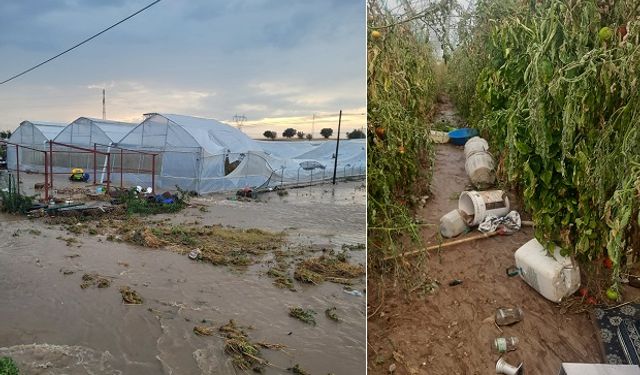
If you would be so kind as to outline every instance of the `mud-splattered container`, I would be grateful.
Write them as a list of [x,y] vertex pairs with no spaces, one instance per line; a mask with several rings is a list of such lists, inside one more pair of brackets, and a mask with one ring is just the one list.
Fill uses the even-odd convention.
[[440,232],[443,237],[449,238],[457,236],[461,234],[469,229],[462,216],[459,210],[456,209],[451,211],[445,215],[440,219]]
[[548,300],[558,303],[564,298],[576,292],[580,286],[580,272],[578,264],[569,257],[562,256],[558,247],[555,247],[553,252],[549,252],[534,238],[518,249],[515,253],[516,266],[520,269],[520,275],[524,281]]
[[465,159],[469,157],[472,154],[478,152],[488,152],[489,148],[488,142],[483,138],[477,136],[470,139],[467,142],[464,147],[464,151]]
[[510,210],[510,203],[506,194],[501,190],[493,190],[491,191],[465,191],[460,194],[458,208],[465,222],[470,226],[474,226],[480,224],[489,215],[500,217],[507,215]]

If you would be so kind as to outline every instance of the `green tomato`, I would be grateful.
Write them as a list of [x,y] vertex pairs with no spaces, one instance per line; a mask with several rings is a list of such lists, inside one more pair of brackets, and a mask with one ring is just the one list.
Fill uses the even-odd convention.
[[605,41],[609,41],[613,36],[613,31],[611,28],[607,27],[603,27],[599,30],[598,35],[599,39],[601,42]]
[[606,294],[607,298],[613,301],[617,301],[620,297],[619,293],[614,289],[613,288],[609,288],[606,292]]

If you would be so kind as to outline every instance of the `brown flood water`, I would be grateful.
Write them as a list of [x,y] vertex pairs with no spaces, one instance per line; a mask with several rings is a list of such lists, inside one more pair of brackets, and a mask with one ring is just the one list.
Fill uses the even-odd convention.
[[[26,374],[230,374],[237,373],[224,350],[224,338],[196,336],[191,330],[204,319],[217,327],[232,319],[242,326],[252,326],[247,331],[251,340],[286,344],[285,352],[262,349],[264,357],[277,367],[267,367],[266,374],[281,373],[296,364],[313,374],[365,374],[365,330],[366,308],[364,298],[345,293],[341,285],[330,283],[314,286],[296,285],[297,292],[276,288],[265,274],[268,264],[260,263],[243,272],[191,261],[185,256],[162,250],[153,250],[101,240],[99,236],[81,236],[81,247],[69,246],[55,237],[68,235],[57,226],[49,226],[38,220],[18,220],[2,215],[0,223],[0,356],[11,355]],[[262,197],[263,202],[240,202],[227,200],[223,195],[194,199],[194,203],[206,203],[208,213],[191,207],[171,219],[176,222],[199,221],[203,224],[223,224],[276,231],[286,230],[292,243],[311,243],[339,249],[343,244],[365,243],[365,210],[366,190],[361,182],[290,190],[288,196],[279,197],[274,192]],[[104,289],[80,289],[81,277],[84,272],[94,272],[113,277],[112,286]],[[288,316],[288,306],[302,306],[316,311],[317,326],[310,326]],[[146,302],[140,306],[124,306],[117,288],[127,285],[138,291]],[[324,310],[334,305],[343,321],[337,324],[324,316]],[[365,251],[350,251],[353,263],[364,263]],[[353,288],[364,290],[364,280],[360,280]],[[76,271],[65,276],[60,269]]]

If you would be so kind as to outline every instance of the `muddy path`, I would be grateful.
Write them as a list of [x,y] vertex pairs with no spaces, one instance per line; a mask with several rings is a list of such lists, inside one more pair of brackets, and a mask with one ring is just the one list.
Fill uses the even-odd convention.
[[[369,277],[369,313],[377,311],[368,321],[368,369],[370,374],[388,374],[390,366],[395,365],[397,374],[493,374],[499,355],[492,352],[490,344],[495,338],[503,336],[517,336],[520,341],[518,349],[503,356],[511,364],[524,363],[527,374],[556,374],[562,362],[602,362],[595,331],[587,315],[562,314],[558,306],[546,300],[517,277],[509,278],[504,270],[514,264],[513,252],[533,237],[531,228],[524,228],[519,232],[510,236],[499,236],[459,245],[428,254],[422,264],[424,274],[440,283],[432,294],[421,296],[416,293],[409,295],[395,288],[392,282]],[[457,207],[457,197],[461,191],[468,189],[468,180],[464,168],[463,148],[447,144],[437,146],[434,175],[429,201],[416,215],[426,223],[438,224],[441,216]],[[492,320],[495,309],[503,306],[520,306],[524,311],[525,317],[523,321],[500,332]],[[422,236],[427,245],[438,243],[437,226],[424,226]],[[520,211],[517,198],[510,193],[513,208]],[[456,286],[447,286],[452,279],[461,279],[463,283]],[[469,233],[458,238],[475,234]]]
[[[342,285],[327,282],[314,286],[295,282],[295,291],[276,288],[266,273],[269,268],[269,257],[245,270],[191,261],[187,256],[160,249],[152,249],[108,241],[100,236],[78,235],[78,242],[68,244],[56,237],[71,235],[56,225],[47,225],[41,220],[17,220],[11,217],[0,217],[0,300],[5,301],[0,306],[0,355],[11,355],[26,374],[239,374],[224,351],[224,339],[217,332],[212,336],[196,336],[193,331],[195,325],[221,326],[232,319],[245,329],[251,340],[287,345],[283,351],[262,349],[262,355],[274,366],[265,368],[267,374],[284,373],[296,364],[313,374],[356,374],[365,372],[365,298],[345,293]],[[193,199],[198,205],[169,218],[176,223],[197,221],[203,224],[218,224],[285,232],[290,246],[314,244],[311,256],[322,248],[340,250],[343,244],[365,243],[365,191],[361,182],[340,184],[335,189],[329,185],[290,190],[287,196],[262,196],[260,202],[238,202],[219,196]],[[109,288],[80,288],[82,274],[91,272],[101,273],[112,281]],[[316,310],[316,326],[308,325],[288,316],[288,309],[295,306]],[[144,304],[137,306],[124,305],[117,288],[127,285],[143,296]],[[350,262],[364,263],[364,250],[349,250]],[[335,322],[325,317],[324,310],[334,306],[341,321]],[[353,288],[364,292],[364,278],[359,278]]]

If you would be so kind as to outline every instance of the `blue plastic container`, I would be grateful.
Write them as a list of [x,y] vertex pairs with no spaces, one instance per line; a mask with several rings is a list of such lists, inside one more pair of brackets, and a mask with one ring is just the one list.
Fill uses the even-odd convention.
[[450,139],[450,142],[456,145],[464,145],[471,138],[479,134],[476,129],[468,128],[460,128],[449,132],[448,134]]

